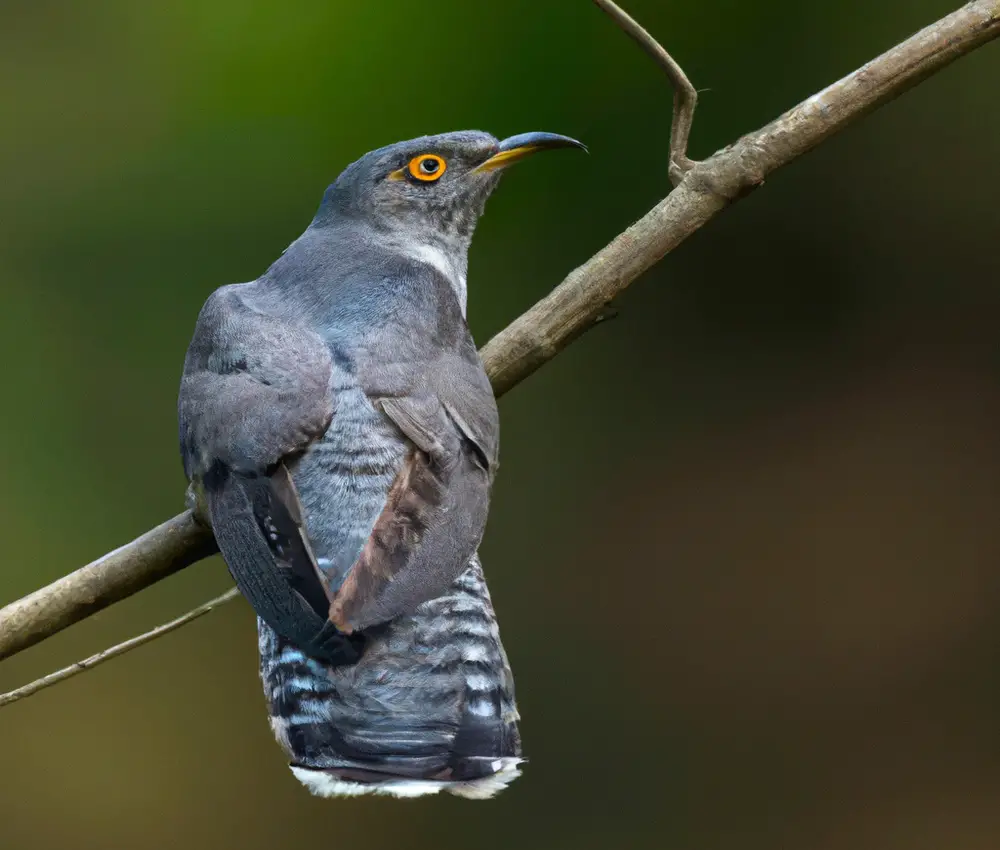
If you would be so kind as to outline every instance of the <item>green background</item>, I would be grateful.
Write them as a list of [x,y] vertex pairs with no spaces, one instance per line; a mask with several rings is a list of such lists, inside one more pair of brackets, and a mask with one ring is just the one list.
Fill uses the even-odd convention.
[[[1000,845],[1000,351],[996,342],[1000,308],[1000,45],[986,46],[786,169],[691,239],[619,299],[620,317],[594,330],[502,401],[502,464],[483,555],[518,686],[527,774],[494,802],[312,799],[292,778],[266,724],[251,610],[241,601],[126,657],[0,712],[0,847],[89,848],[619,848],[995,848]],[[470,261],[470,326],[483,343],[665,194],[671,94],[653,64],[586,0],[310,0],[87,0],[4,0],[0,5],[0,437],[4,447],[0,603],[16,598],[123,543],[182,508],[183,479],[176,448],[175,397],[182,359],[201,303],[215,286],[255,278],[308,223],[328,181],[365,150],[424,133],[477,127],[501,135],[546,129],[586,140],[593,153],[542,156],[508,174],[477,234]],[[700,158],[760,125],[958,5],[956,0],[842,0],[838,3],[628,0],[627,7],[671,48],[702,93],[690,154]],[[184,611],[230,585],[224,566],[213,558],[1,665],[0,689],[10,688]]]

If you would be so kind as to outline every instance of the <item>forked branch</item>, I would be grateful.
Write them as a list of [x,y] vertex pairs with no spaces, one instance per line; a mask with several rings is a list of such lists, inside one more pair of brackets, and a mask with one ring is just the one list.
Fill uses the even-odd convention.
[[697,92],[681,67],[655,38],[612,0],[592,0],[595,4],[612,18],[664,71],[674,91],[673,111],[669,152],[669,177],[675,186],[679,184],[685,175],[696,163],[686,155],[697,101]]
[[[685,156],[696,97],[690,82],[665,50],[611,0],[594,0],[663,67],[675,88],[674,119],[670,149],[671,178],[678,184],[673,192],[487,344],[481,353],[497,397],[504,394],[601,320],[610,301],[669,252],[732,203],[763,183],[764,179],[869,112],[1000,34],[1000,0],[974,0],[799,104],[763,128],[745,136],[704,161],[694,163]],[[186,512],[102,559],[0,610],[0,660],[216,551],[210,534]],[[145,642],[137,637],[129,646]]]

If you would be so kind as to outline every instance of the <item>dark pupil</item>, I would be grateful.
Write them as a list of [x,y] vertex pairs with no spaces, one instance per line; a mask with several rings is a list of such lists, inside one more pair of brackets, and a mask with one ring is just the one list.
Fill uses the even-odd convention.
[[421,161],[420,168],[422,172],[429,175],[438,172],[440,165],[436,159],[428,158]]

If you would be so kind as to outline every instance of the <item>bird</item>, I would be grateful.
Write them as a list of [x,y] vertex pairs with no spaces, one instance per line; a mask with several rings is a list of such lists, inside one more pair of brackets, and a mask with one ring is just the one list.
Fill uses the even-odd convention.
[[480,130],[426,136],[373,150],[350,165],[329,185],[309,226],[257,280],[219,287],[203,303],[185,359],[178,399],[179,439],[183,465],[234,581],[257,615],[260,673],[271,727],[295,777],[313,794],[330,797],[370,794],[415,797],[443,792],[471,799],[491,798],[519,775],[523,760],[513,679],[478,554],[498,462],[499,417],[492,389],[466,320],[468,250],[484,206],[508,166],[542,150],[586,147],[568,136],[533,131],[501,140]]

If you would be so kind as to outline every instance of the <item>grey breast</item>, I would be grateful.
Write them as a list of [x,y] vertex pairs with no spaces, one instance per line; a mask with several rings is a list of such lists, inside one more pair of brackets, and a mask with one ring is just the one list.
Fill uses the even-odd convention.
[[291,468],[302,503],[309,536],[318,564],[330,581],[331,590],[338,588],[346,574],[357,560],[385,503],[386,497],[406,454],[406,441],[383,413],[375,408],[352,372],[343,367],[344,356],[338,351],[331,380],[337,403],[335,423]]

